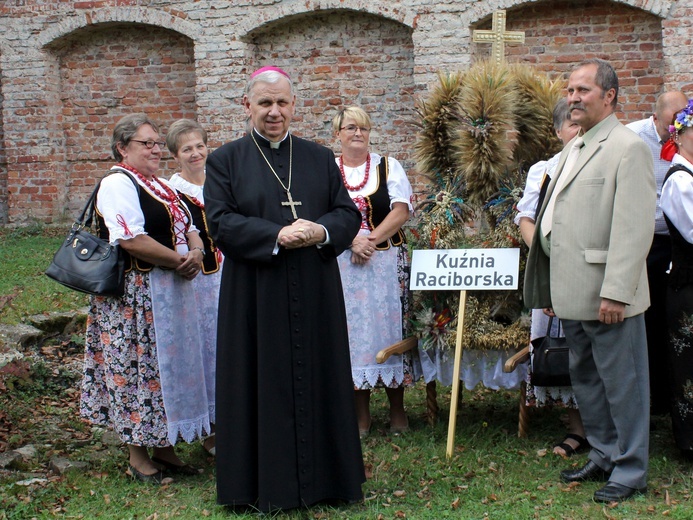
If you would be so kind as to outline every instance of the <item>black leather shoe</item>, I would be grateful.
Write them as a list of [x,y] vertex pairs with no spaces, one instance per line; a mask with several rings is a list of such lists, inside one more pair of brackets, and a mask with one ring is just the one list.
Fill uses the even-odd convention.
[[638,489],[632,488],[613,482],[608,482],[605,486],[595,492],[594,497],[594,501],[604,503],[619,502],[630,498],[637,494],[643,494],[647,492],[647,487]]
[[565,470],[560,472],[561,479],[565,482],[598,481],[607,481],[611,473],[604,470],[591,460],[589,460],[583,467],[575,470]]

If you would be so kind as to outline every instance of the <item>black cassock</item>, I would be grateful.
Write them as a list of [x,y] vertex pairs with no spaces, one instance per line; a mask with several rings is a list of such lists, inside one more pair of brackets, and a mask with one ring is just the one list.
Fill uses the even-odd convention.
[[341,282],[336,257],[350,245],[360,226],[361,217],[343,185],[331,150],[297,137],[286,138],[278,149],[270,149],[269,142],[255,134],[255,139],[285,186],[289,184],[290,148],[293,141],[293,163],[290,189],[299,217],[322,224],[329,233],[331,244],[290,250],[280,248],[276,255],[272,255],[280,229],[294,221],[284,190],[249,135],[225,145],[208,156],[204,192],[206,212],[212,237],[225,255],[219,305],[216,400],[216,451],[218,503],[229,505],[251,504],[263,511],[292,508],[331,499],[360,500],[365,476],[355,413],[346,322]]

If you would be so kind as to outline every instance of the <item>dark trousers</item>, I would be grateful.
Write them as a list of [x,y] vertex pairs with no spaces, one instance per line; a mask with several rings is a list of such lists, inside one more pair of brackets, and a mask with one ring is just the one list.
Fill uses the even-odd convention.
[[591,447],[589,458],[603,470],[612,472],[609,480],[639,490],[647,485],[647,478],[649,447],[649,390],[644,318],[642,314],[625,319],[621,323],[607,325],[595,320],[588,321],[562,320],[567,341],[570,348],[570,372],[572,385],[579,407],[587,438]]
[[645,320],[648,351],[648,357],[650,380],[651,414],[656,415],[667,414],[670,410],[671,397],[670,380],[670,372],[666,353],[667,337],[667,315],[666,311],[667,273],[671,259],[671,244],[669,235],[659,235],[655,234],[651,248],[647,257],[647,268],[651,305],[645,313]]

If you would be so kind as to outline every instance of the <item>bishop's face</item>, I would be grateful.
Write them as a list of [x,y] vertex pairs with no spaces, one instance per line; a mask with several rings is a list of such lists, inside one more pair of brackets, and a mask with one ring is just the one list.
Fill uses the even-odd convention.
[[247,116],[251,119],[253,127],[263,136],[271,141],[279,141],[287,134],[295,107],[295,96],[291,94],[289,82],[282,77],[278,82],[274,83],[259,82],[255,84],[250,93],[244,97],[243,102]]

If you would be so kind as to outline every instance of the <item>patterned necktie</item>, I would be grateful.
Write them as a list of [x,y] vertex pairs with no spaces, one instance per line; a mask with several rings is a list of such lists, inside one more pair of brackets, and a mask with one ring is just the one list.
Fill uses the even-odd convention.
[[557,195],[565,183],[566,179],[576,163],[581,149],[584,144],[583,137],[578,137],[573,144],[570,150],[563,168],[557,179],[552,193],[547,205],[541,221],[541,232],[545,238],[551,231],[555,201]]

